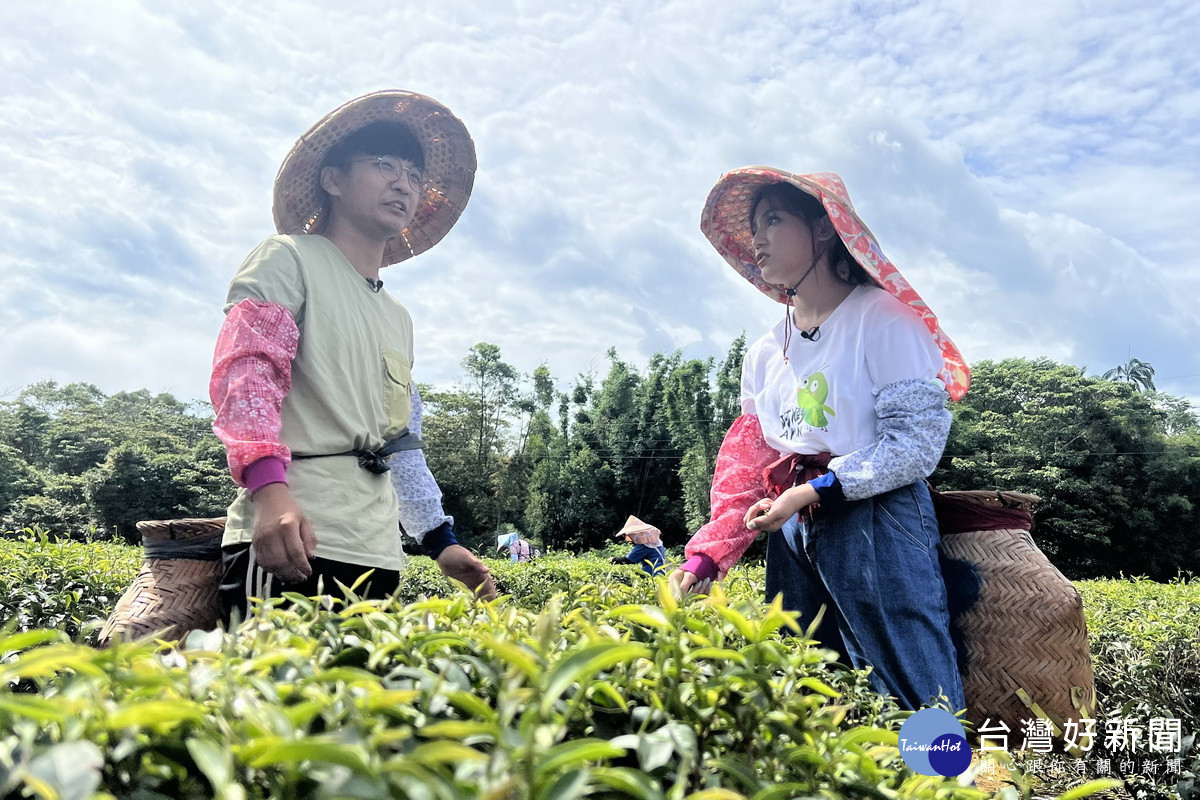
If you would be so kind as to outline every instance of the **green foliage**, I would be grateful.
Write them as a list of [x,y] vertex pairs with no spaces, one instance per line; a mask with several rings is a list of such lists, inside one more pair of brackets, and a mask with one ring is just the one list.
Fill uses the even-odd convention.
[[473,346],[462,364],[466,379],[451,391],[439,391],[421,387],[425,405],[422,434],[426,444],[426,458],[442,489],[447,513],[453,516],[461,539],[469,544],[482,545],[492,533],[506,523],[522,524],[524,489],[530,467],[522,455],[525,437],[514,451],[508,438],[512,415],[523,408],[531,412],[532,399],[517,397],[518,372],[501,358],[500,348],[493,344],[481,342]]
[[360,602],[328,611],[300,597],[292,610],[273,610],[247,621],[235,636],[196,634],[184,650],[161,652],[151,644],[122,645],[101,653],[43,632],[12,635],[0,648],[17,653],[0,666],[0,682],[23,680],[38,686],[38,695],[0,695],[0,790],[13,797],[24,789],[84,797],[97,790],[112,796],[170,797],[307,798],[604,797],[608,798],[877,797],[894,791],[910,797],[977,798],[985,795],[951,781],[914,775],[905,768],[894,744],[903,713],[864,695],[860,677],[829,664],[825,652],[808,647],[800,637],[778,638],[790,620],[781,611],[711,599],[678,605],[648,584],[637,603],[624,592],[590,585],[536,613],[508,602],[481,605],[462,595],[399,606]]
[[559,454],[568,446],[560,445],[534,470],[528,515],[533,521],[532,530],[548,548],[580,550],[609,537],[619,526],[615,524],[615,512],[604,502],[611,496],[614,477],[612,468],[603,462],[586,443],[578,444],[564,461]]
[[153,509],[171,508],[173,497],[163,495],[170,486],[168,473],[151,465],[151,452],[136,444],[122,444],[110,452],[105,462],[89,474],[89,493],[102,525],[131,542],[136,541],[136,523],[141,520],[154,519]]
[[[455,592],[428,558],[411,559],[393,607],[359,603],[323,611],[308,600],[247,622],[237,638],[197,635],[181,653],[133,643],[101,654],[76,644],[108,611],[141,563],[140,549],[105,543],[56,542],[30,531],[22,540],[0,540],[0,618],[8,621],[0,658],[0,695],[0,799],[52,788],[144,797],[523,797],[534,796],[667,797],[982,797],[981,793],[907,772],[895,754],[895,732],[904,716],[868,689],[865,677],[830,662],[831,654],[806,647],[802,637],[782,635],[787,619],[762,603],[762,565],[735,567],[721,596],[677,604],[640,570],[606,563],[622,546],[586,556],[550,555],[531,563],[488,562],[506,599],[485,605]],[[1101,702],[1098,719],[1175,718],[1190,736],[1200,723],[1200,584],[1181,580],[1166,584],[1126,580],[1081,582]],[[1132,796],[1186,796],[1160,776],[1120,775]],[[1013,797],[1073,791],[1076,785],[1016,773]],[[1200,766],[1195,750],[1184,751],[1184,783]],[[1100,739],[1090,757],[1119,759]],[[699,795],[719,788],[737,794]]]
[[[527,525],[551,547],[575,546],[600,547],[631,513],[659,527],[667,544],[681,543],[709,517],[709,492],[716,455],[725,432],[740,411],[740,368],[745,338],[740,336],[718,368],[712,360],[684,360],[680,353],[652,355],[643,374],[609,350],[609,371],[597,388],[590,376],[581,376],[569,396],[563,395],[560,406],[560,440],[552,440],[532,472],[526,509]],[[594,461],[599,469],[590,476],[580,468]]]
[[1155,388],[1154,380],[1155,370],[1151,364],[1136,358],[1130,358],[1126,364],[1120,365],[1106,371],[1102,377],[1107,380],[1127,383],[1140,391],[1153,392]]
[[[561,393],[544,364],[524,380],[491,343],[474,345],[462,363],[464,378],[452,391],[424,387],[426,456],[463,543],[486,550],[497,531],[513,527],[552,549],[600,548],[631,513],[659,527],[668,546],[680,546],[707,520],[712,473],[721,439],[740,411],[740,367],[746,346],[743,334],[721,361],[684,359],[680,353],[654,354],[641,370],[610,349],[606,375],[581,375]],[[1072,578],[1141,573],[1161,581],[1200,568],[1200,428],[1187,400],[1154,392],[1148,365],[1134,358],[1108,381],[1044,358],[975,364],[971,393],[953,407],[956,422],[934,483],[944,489],[1005,488],[1040,495],[1034,536],[1056,563]],[[204,403],[187,406],[170,396],[140,391],[105,395],[89,384],[45,381],[26,388],[11,402],[0,402],[0,529],[39,524],[58,536],[135,538],[132,525],[142,519],[221,515],[233,495],[221,445],[209,430],[211,415]]]
[[7,532],[25,527],[36,528],[58,532],[66,532],[66,537],[84,538],[87,534],[89,522],[86,508],[80,506],[67,504],[58,498],[44,493],[21,498],[0,522],[0,528]]
[[223,449],[211,430],[211,414],[207,404],[185,405],[168,394],[151,395],[148,391],[121,392],[109,397],[90,384],[74,383],[63,386],[44,380],[21,391],[15,401],[0,403],[0,526],[12,529],[36,524],[50,529],[58,536],[88,537],[99,524],[101,535],[134,537],[132,524],[141,519],[220,515],[232,498],[233,488],[225,466]]
[[1200,566],[1200,456],[1196,434],[1170,435],[1167,426],[1185,426],[1178,413],[1153,395],[1136,391],[1128,384],[1083,376],[1081,369],[1045,360],[1010,359],[1000,362],[983,361],[973,367],[972,387],[966,398],[954,406],[954,424],[941,467],[932,480],[941,489],[999,488],[1028,492],[1043,498],[1036,512],[1035,538],[1056,564],[1072,577],[1142,574],[1164,580]]
[[105,619],[136,574],[142,560],[141,549],[112,543],[87,543],[53,540],[42,529],[22,530],[20,539],[0,538],[0,622],[21,631],[39,628],[57,628],[73,638],[79,638],[88,627]]
[[1085,581],[1077,585],[1084,599],[1099,694],[1109,700],[1108,713],[1112,716],[1141,718],[1168,717],[1180,719],[1186,731],[1200,731],[1200,581],[1179,579],[1163,585],[1141,580]]
[[139,541],[135,523],[144,520],[222,515],[231,497],[231,487],[224,469],[216,467],[211,460],[197,459],[194,455],[156,454],[139,444],[122,444],[112,449],[104,463],[86,474],[88,498],[102,526],[131,542]]
[[[1200,751],[1194,742],[1200,729],[1200,582],[1179,579],[1166,584],[1124,579],[1081,581],[1075,584],[1083,598],[1099,700],[1095,745],[1084,757],[1089,762],[1107,761],[1132,797],[1168,797],[1193,798],[1199,797]],[[1178,775],[1150,774],[1124,768],[1125,762],[1142,765],[1145,761],[1130,757],[1130,747],[1123,748],[1107,735],[1108,726],[1122,726],[1126,720],[1142,731],[1140,752],[1144,754],[1149,739],[1148,722],[1155,719],[1177,719],[1183,734],[1180,752],[1160,755],[1159,762],[1169,756],[1181,758],[1182,768]],[[1065,791],[1065,780],[1040,780],[1045,790]]]
[[7,444],[0,443],[0,519],[4,518],[24,497],[40,494],[43,483],[36,469],[27,463],[19,450]]
[[746,335],[744,330],[733,342],[717,373],[714,403],[717,415],[716,426],[719,431],[726,431],[741,413],[741,382],[742,364],[746,348]]

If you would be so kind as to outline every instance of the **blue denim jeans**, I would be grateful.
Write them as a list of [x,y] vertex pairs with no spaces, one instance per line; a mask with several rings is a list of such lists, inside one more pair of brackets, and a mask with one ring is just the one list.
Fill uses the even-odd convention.
[[849,501],[826,513],[818,508],[813,523],[803,524],[797,515],[787,522],[782,530],[771,533],[768,542],[766,589],[768,601],[782,593],[784,608],[800,612],[800,624],[807,628],[824,605],[825,617],[813,636],[856,668],[873,667],[869,680],[876,691],[895,697],[901,708],[916,709],[943,693],[956,710],[966,706],[950,630],[947,594],[939,562],[940,537],[928,489],[922,481],[861,501]]

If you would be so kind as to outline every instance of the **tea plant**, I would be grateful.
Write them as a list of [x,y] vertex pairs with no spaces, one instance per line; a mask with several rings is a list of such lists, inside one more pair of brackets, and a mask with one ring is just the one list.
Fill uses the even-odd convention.
[[136,574],[141,560],[141,549],[108,542],[88,543],[53,539],[42,529],[25,529],[19,538],[0,538],[0,622],[15,624],[16,629],[51,628],[61,629],[73,637],[79,637],[87,624],[103,620],[111,611],[117,600]]
[[[733,571],[720,596],[676,604],[643,572],[593,556],[548,555],[528,564],[488,560],[505,599],[478,604],[449,584],[428,558],[411,559],[394,602],[327,607],[299,597],[292,609],[265,609],[234,636],[194,634],[180,650],[140,642],[97,653],[82,644],[131,580],[141,561],[140,549],[107,543],[56,542],[30,531],[21,540],[0,540],[0,683],[0,797],[21,796],[254,797],[794,797],[980,796],[952,782],[912,775],[896,757],[895,732],[905,715],[870,691],[863,675],[831,662],[829,652],[806,647],[780,610],[762,605],[763,566],[746,564]],[[1103,738],[1105,719],[1179,718],[1185,734],[1180,775],[1154,776],[1114,768],[1129,797],[1191,797],[1198,762],[1192,744],[1200,717],[1200,584],[1182,579],[1166,585],[1143,581],[1080,581],[1096,669],[1101,735],[1088,761],[1117,756]],[[1076,791],[1080,778],[1024,775],[1017,769],[1010,796]]]
[[0,682],[32,680],[39,694],[0,696],[0,796],[291,798],[704,798],[880,797],[981,798],[986,794],[951,780],[915,775],[904,766],[896,748],[896,731],[905,714],[869,692],[861,675],[835,665],[801,635],[779,636],[795,624],[778,606],[732,602],[722,594],[678,604],[660,584],[646,583],[639,602],[628,602],[628,587],[585,586],[535,612],[503,600],[482,604],[462,594],[407,604],[356,602],[337,608],[296,596],[292,609],[265,608],[233,634],[194,633],[180,650],[164,650],[144,641],[97,652],[51,630],[14,634],[0,644],[19,655],[0,666]]

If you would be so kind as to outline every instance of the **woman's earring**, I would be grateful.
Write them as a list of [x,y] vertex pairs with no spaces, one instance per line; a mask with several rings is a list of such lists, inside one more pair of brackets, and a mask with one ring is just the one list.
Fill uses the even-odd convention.
[[837,276],[843,281],[849,281],[850,277],[850,265],[844,260],[840,260],[836,266],[835,269]]

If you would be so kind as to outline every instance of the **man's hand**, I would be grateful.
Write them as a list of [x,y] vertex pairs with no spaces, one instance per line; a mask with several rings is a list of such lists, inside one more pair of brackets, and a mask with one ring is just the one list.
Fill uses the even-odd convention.
[[436,559],[438,566],[446,577],[459,581],[475,591],[477,596],[488,600],[496,598],[496,589],[488,567],[463,546],[456,544],[446,547]]
[[785,490],[776,500],[765,498],[751,506],[744,517],[744,524],[749,530],[766,531],[780,530],[785,522],[801,510],[818,502],[820,498],[815,489],[806,482]]
[[262,568],[289,583],[301,582],[311,576],[312,568],[309,561],[315,554],[316,539],[310,523],[292,497],[286,483],[272,483],[261,488],[251,497],[255,508],[254,532],[252,541],[256,561]]

